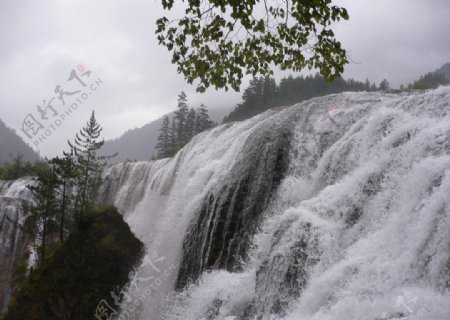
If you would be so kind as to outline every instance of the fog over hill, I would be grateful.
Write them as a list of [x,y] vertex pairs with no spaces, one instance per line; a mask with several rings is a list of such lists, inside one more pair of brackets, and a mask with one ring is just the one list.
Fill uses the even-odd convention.
[[6,126],[6,125],[0,118],[0,165],[2,165],[6,162],[10,162],[17,154],[21,153],[23,156],[23,160],[28,161],[35,161],[39,159],[39,155],[27,144],[18,136],[14,130]]
[[[136,161],[150,160],[157,152],[155,148],[163,117],[162,117],[141,127],[128,130],[119,137],[115,139],[107,140],[101,150],[101,154],[110,155],[117,153],[119,154],[110,161],[113,163],[129,160],[138,160]],[[210,118],[216,122],[221,123],[225,116],[229,116],[231,111],[237,106],[228,106],[230,107],[217,108],[209,110]],[[450,62],[431,72],[427,75],[437,75],[442,74],[450,80]],[[312,83],[313,87],[308,89],[301,87],[294,88],[294,91],[305,91],[311,97],[325,95],[323,94],[312,94],[313,88],[321,91],[317,87],[317,83]],[[354,87],[342,88],[337,84],[338,89],[330,89],[329,93],[347,91],[358,91]],[[292,104],[304,100],[297,98],[286,104]],[[268,108],[257,111],[255,114],[262,112]],[[173,113],[168,113],[171,118]]]
[[450,80],[450,62],[448,62],[435,71],[436,74],[444,74],[446,78]]
[[[116,139],[107,140],[101,150],[101,154],[107,155],[111,155],[117,152],[119,154],[110,161],[114,163],[129,160],[135,160],[139,161],[146,160],[150,160],[152,156],[157,154],[155,148],[163,117],[162,117],[139,128],[130,129]],[[232,107],[233,106],[220,108],[209,109],[209,114],[211,119],[216,122],[221,123],[223,118],[231,111]],[[173,113],[169,113],[168,116],[172,117]]]

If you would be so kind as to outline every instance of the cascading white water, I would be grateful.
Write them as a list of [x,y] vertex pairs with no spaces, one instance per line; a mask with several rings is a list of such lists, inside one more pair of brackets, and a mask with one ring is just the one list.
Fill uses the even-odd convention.
[[30,178],[22,178],[22,179],[7,181],[0,181],[0,316],[6,311],[10,298],[12,288],[11,283],[14,265],[26,256],[29,243],[29,235],[23,233],[18,226],[24,224],[26,218],[22,209],[22,200],[30,200],[30,193],[26,186],[32,183]]
[[147,246],[147,254],[128,287],[116,294],[125,297],[119,319],[186,319],[190,320],[275,319],[295,320],[362,319],[450,319],[450,121],[450,86],[420,93],[347,93],[314,99],[294,106],[272,110],[244,122],[219,126],[197,136],[173,158],[150,162],[122,163],[109,168],[100,195],[101,199],[115,204],[135,233]]
[[[175,286],[179,264],[182,257],[183,240],[188,227],[208,196],[213,192],[222,192],[222,187],[233,181],[239,174],[235,169],[253,164],[246,162],[248,156],[245,149],[246,142],[260,139],[267,140],[259,133],[264,132],[269,135],[288,120],[285,115],[279,116],[276,110],[238,125],[225,125],[195,137],[175,158],[151,162],[124,163],[111,167],[106,174],[106,181],[100,192],[102,200],[113,202],[124,215],[132,230],[147,246],[148,254],[136,276],[142,284],[129,290],[133,303],[142,301],[140,319],[158,319],[166,298]],[[267,141],[268,145],[278,147],[276,141]]]
[[[139,319],[394,319],[450,319],[450,313],[450,131],[450,86],[422,93],[347,93],[315,99],[287,108],[272,110],[245,122],[221,126],[198,136],[173,159],[146,163],[124,163],[111,168],[103,196],[112,200],[124,214],[132,229],[147,245],[149,253],[130,288],[124,308],[129,308],[138,298],[140,306]],[[265,175],[273,174],[264,162],[276,149],[282,128],[286,129],[287,167],[280,171],[281,181],[265,191],[270,201],[262,207],[257,207],[259,188],[266,184]],[[250,227],[245,217],[250,213],[255,219],[256,228]],[[248,179],[240,179],[254,167],[257,172]],[[242,249],[239,244],[246,241],[250,247]],[[242,259],[229,259],[234,254]],[[127,311],[120,318],[128,319]],[[177,284],[179,293],[172,292]],[[242,237],[243,230],[250,235]]]

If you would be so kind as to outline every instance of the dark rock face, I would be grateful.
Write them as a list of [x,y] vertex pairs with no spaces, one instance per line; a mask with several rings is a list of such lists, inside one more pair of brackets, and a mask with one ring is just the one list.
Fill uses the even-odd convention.
[[255,132],[248,140],[241,156],[242,158],[233,169],[229,180],[224,182],[220,189],[211,191],[199,211],[196,222],[192,224],[186,235],[183,246],[183,256],[177,281],[177,288],[180,289],[190,282],[195,281],[204,270],[211,269],[225,269],[231,271],[239,270],[241,263],[246,260],[251,239],[258,227],[261,217],[284,175],[288,167],[291,132],[291,128],[286,126],[281,128],[265,127]]
[[65,319],[70,320],[93,319],[100,302],[104,300],[108,305],[117,307],[115,299],[123,298],[118,292],[114,298],[112,294],[122,287],[129,281],[129,275],[142,258],[144,251],[143,243],[134,236],[129,227],[114,207],[103,207],[92,212],[87,213],[85,219],[69,236],[64,243],[59,245],[51,254],[40,269],[32,271],[10,304],[4,320],[41,319]]
[[[300,296],[309,279],[308,276],[310,270],[319,260],[320,252],[319,254],[317,238],[313,234],[313,229],[310,223],[298,225],[292,224],[293,228],[298,229],[300,236],[287,242],[282,240],[287,234],[290,227],[283,224],[276,234],[272,249],[275,253],[262,263],[256,274],[256,292],[255,297],[249,307],[243,315],[243,319],[257,319],[258,315],[265,314],[272,314],[280,317],[285,316],[285,312],[290,303]],[[289,251],[288,255],[280,253]]]

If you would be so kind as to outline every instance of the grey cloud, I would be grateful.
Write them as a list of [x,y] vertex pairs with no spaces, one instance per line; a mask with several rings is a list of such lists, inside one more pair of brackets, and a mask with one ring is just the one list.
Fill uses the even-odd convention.
[[[240,100],[241,93],[217,91],[211,90],[202,95],[195,93],[195,88],[186,84],[183,78],[170,63],[170,57],[165,48],[158,46],[154,31],[155,19],[163,14],[160,3],[156,0],[117,1],[103,0],[96,1],[78,0],[52,1],[48,0],[32,1],[3,0],[0,4],[0,66],[2,73],[0,80],[0,117],[11,127],[18,128],[26,114],[33,111],[36,105],[49,96],[56,85],[65,81],[70,70],[79,63],[84,64],[104,81],[104,85],[74,117],[58,130],[58,134],[40,150],[45,154],[54,153],[65,147],[65,143],[88,118],[91,109],[95,109],[108,137],[116,137],[128,128],[140,126],[174,109],[178,92],[185,90],[192,104],[197,105],[203,102],[212,107],[233,106]],[[447,35],[450,30],[450,1],[444,0],[423,1],[419,0],[339,0],[350,11],[351,21],[337,24],[334,29],[355,62],[347,66],[345,76],[363,79],[367,78],[379,82],[385,77],[394,85],[408,82],[450,60],[450,42]],[[287,73],[277,72],[277,78]]]

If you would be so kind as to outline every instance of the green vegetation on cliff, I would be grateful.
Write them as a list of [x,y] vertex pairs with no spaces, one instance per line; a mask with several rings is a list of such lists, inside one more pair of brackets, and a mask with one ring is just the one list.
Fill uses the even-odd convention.
[[82,220],[64,242],[59,244],[49,255],[42,267],[31,272],[10,304],[5,320],[78,319],[93,319],[96,307],[103,298],[111,305],[115,305],[110,293],[118,287],[122,287],[128,282],[130,273],[135,268],[142,257],[144,248],[142,243],[134,236],[129,227],[114,207],[105,206],[92,210],[84,215]]
[[25,161],[23,154],[19,153],[15,156],[11,157],[11,161],[3,163],[0,167],[0,180],[15,180],[27,176],[35,176],[37,171],[41,170],[47,167],[47,163],[42,161],[37,161],[33,163],[29,161]]

